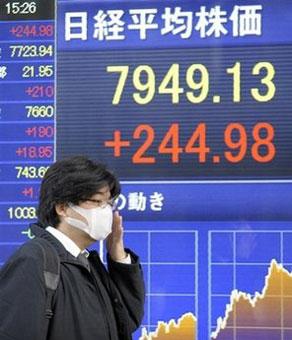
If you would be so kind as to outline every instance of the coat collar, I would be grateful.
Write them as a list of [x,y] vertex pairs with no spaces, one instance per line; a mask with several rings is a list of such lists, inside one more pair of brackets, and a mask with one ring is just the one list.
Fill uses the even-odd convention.
[[30,225],[30,229],[35,237],[43,238],[47,240],[52,245],[53,245],[57,252],[60,258],[61,262],[68,262],[76,264],[76,263],[80,264],[80,261],[67,251],[63,245],[59,240],[46,230],[39,224],[38,223],[34,223]]
[[[59,256],[62,263],[68,263],[81,266],[85,268],[88,272],[88,268],[80,260],[80,259],[75,257],[66,250],[62,243],[44,228],[44,227],[37,223],[30,224],[31,233],[36,237],[44,238],[52,244],[56,250]],[[89,251],[87,256],[90,263],[93,264],[100,274],[104,276],[103,271],[99,272],[103,266],[98,253],[95,249],[91,251]]]

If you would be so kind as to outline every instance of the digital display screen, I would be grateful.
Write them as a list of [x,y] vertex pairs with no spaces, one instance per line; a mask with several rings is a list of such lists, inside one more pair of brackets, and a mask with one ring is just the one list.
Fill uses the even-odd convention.
[[[124,222],[126,245],[139,254],[144,272],[146,291],[145,315],[141,326],[134,334],[133,340],[291,340],[292,282],[292,163],[292,79],[291,0],[252,0],[144,1],[70,0],[40,1],[3,1],[0,10],[0,265],[26,240],[31,237],[28,225],[35,220],[40,180],[52,162],[74,154],[83,154],[107,164],[120,178],[123,190],[116,203]],[[103,260],[106,246],[101,243],[96,245]]]
[[0,238],[1,260],[1,265],[30,234],[27,224],[36,218],[36,206],[38,198],[39,184],[47,169],[54,159],[54,137],[55,131],[54,120],[55,112],[54,99],[55,83],[54,78],[55,66],[54,62],[55,48],[55,6],[54,1],[5,1],[1,1],[0,10],[0,184],[1,188],[0,203],[0,218],[1,234]]
[[[60,16],[63,20],[59,27],[57,76],[58,82],[57,157],[77,153],[85,153],[94,158],[98,157],[117,169],[121,180],[238,180],[291,179],[290,134],[291,117],[290,112],[292,100],[289,94],[292,82],[288,75],[291,68],[291,45],[283,45],[275,47],[262,42],[268,18],[263,5],[250,5],[250,19],[246,18],[247,26],[240,26],[246,15],[248,6],[229,5],[213,7],[222,21],[218,20],[218,28],[207,22],[201,28],[205,7],[186,2],[168,7],[161,1],[148,7],[134,5],[130,2],[119,4],[67,2],[60,6]],[[210,41],[207,47],[192,39],[195,34],[203,41]],[[224,27],[224,20],[231,22],[233,27]],[[158,38],[165,43],[159,48]],[[228,47],[224,43],[224,37],[228,37]],[[147,23],[141,24],[144,15]],[[255,21],[248,27],[248,20]],[[140,19],[139,24],[131,23]]]
[[[287,75],[292,66],[291,57],[291,46],[279,47],[274,51],[268,46],[252,47],[244,49],[239,47],[199,49],[141,50],[120,51],[118,61],[115,62],[117,51],[106,52],[98,51],[72,52],[62,53],[58,59],[58,78],[62,92],[64,85],[68,87],[67,95],[60,94],[57,139],[57,153],[60,157],[77,151],[81,153],[87,152],[92,158],[97,155],[112,164],[118,170],[122,180],[156,180],[169,179],[180,180],[221,179],[291,179],[291,142],[289,127],[292,123],[289,113],[292,102],[289,92],[292,81]],[[73,86],[70,81],[72,74],[83,82],[78,86]],[[73,53],[77,61],[68,65],[67,55]],[[279,111],[283,119],[279,120]],[[81,142],[90,139],[88,143]]]

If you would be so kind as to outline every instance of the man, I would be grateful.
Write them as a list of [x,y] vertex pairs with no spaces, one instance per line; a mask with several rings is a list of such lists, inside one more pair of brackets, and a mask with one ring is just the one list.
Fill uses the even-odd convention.
[[[118,212],[113,212],[112,205],[120,192],[120,187],[116,177],[103,166],[81,156],[77,156],[54,163],[48,170],[41,184],[38,212],[38,224],[32,226],[31,230],[36,237],[26,243],[7,261],[0,273],[0,340],[125,340],[132,339],[131,333],[139,327],[143,316],[144,288],[141,268],[138,257],[128,249],[124,249],[122,219]],[[47,243],[57,255],[60,266],[60,273],[57,287],[48,306],[48,290],[45,283],[44,272],[44,248],[39,246],[40,241]],[[98,240],[106,239],[108,254],[107,259],[108,271],[102,264],[96,251],[89,251],[85,249]]]

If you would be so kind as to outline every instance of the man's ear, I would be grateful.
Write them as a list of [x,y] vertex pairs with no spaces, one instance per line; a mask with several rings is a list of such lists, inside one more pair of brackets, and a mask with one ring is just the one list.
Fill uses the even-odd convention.
[[66,217],[67,216],[66,212],[68,208],[68,205],[64,203],[59,203],[61,204],[57,204],[55,207],[56,213],[60,216]]

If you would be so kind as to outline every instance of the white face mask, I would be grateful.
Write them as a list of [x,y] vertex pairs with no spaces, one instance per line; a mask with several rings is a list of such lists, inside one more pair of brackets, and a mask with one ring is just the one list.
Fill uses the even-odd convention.
[[112,230],[113,214],[110,204],[103,208],[99,207],[88,209],[83,208],[77,205],[69,204],[70,208],[85,218],[87,222],[87,224],[80,220],[75,218],[67,217],[65,219],[66,222],[75,227],[85,232],[89,235],[96,240],[103,240],[110,234]]

